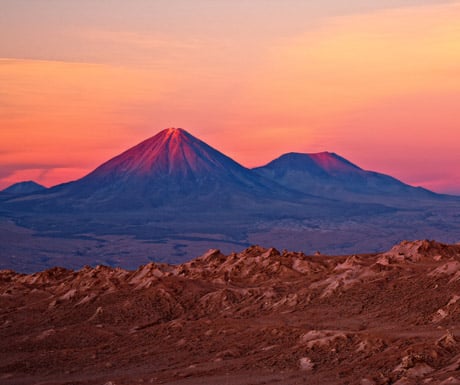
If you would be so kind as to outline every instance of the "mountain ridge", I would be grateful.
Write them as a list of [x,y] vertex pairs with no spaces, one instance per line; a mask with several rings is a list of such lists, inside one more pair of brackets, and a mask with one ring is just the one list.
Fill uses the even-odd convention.
[[0,191],[0,193],[15,194],[27,194],[34,193],[46,190],[47,188],[44,186],[34,181],[30,180],[26,181],[21,181],[13,184]]
[[[184,205],[193,206],[193,202],[206,201],[210,204],[216,202],[218,206],[235,205],[238,201],[259,200],[276,198],[295,197],[300,194],[262,177],[180,128],[168,128],[145,140],[103,163],[87,175],[75,181],[61,184],[51,188],[42,196],[36,196],[30,201],[22,199],[21,203],[28,209],[34,209],[34,202],[38,202],[37,207],[52,208],[54,204],[64,211],[64,205],[68,209],[105,211],[139,209],[169,205]],[[64,201],[69,203],[59,204]]]
[[217,247],[228,253],[236,247],[268,243],[280,249],[317,250],[327,253],[355,253],[379,251],[405,238],[436,238],[444,242],[457,242],[460,229],[460,197],[447,197],[409,186],[387,175],[366,171],[335,153],[303,154],[293,153],[284,155],[264,167],[248,169],[181,129],[166,129],[112,158],[81,179],[28,195],[0,194],[0,267],[14,266],[29,271],[56,264],[61,260],[71,267],[102,262],[115,266],[131,267],[139,263],[153,260],[178,262],[186,260],[211,247]]
[[[149,196],[146,200],[157,206],[155,199],[161,204],[166,196],[171,195],[175,199],[195,193],[195,199],[213,189],[216,194],[220,189],[224,193],[238,195],[241,191],[246,196],[254,194],[260,199],[264,195],[282,199],[290,195],[291,199],[300,193],[306,196],[314,196],[325,199],[352,201],[368,201],[379,203],[383,195],[406,195],[435,198],[444,196],[422,188],[410,186],[388,175],[364,170],[341,156],[333,152],[301,153],[292,152],[284,154],[263,166],[248,169],[181,128],[167,128],[103,163],[85,176],[75,181],[64,183],[49,189],[49,195],[64,198],[72,195],[81,200],[94,201],[93,207],[110,200],[122,199],[132,202]],[[376,199],[372,197],[365,199],[366,195],[378,195]]]
[[381,254],[326,256],[252,246],[238,253],[224,254],[217,250],[210,250],[200,257],[179,265],[151,263],[129,270],[104,266],[84,267],[76,271],[56,267],[32,274],[19,274],[12,271],[0,271],[0,371],[4,385],[48,383],[97,385],[106,384],[160,383],[171,385],[196,384],[216,385],[224,384],[245,385],[266,383],[279,384],[320,384],[331,385],[356,384],[371,385],[428,383],[447,385],[460,383],[458,371],[460,364],[460,245],[450,245],[426,240],[401,242]]

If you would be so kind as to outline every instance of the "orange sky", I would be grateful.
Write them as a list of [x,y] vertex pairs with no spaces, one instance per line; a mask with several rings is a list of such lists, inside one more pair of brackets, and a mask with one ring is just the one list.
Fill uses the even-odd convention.
[[19,180],[33,179],[48,186],[81,177],[104,161],[166,127],[182,127],[247,166],[259,166],[288,151],[313,152],[326,150],[338,153],[364,168],[388,173],[406,182],[443,192],[460,193],[460,34],[460,4],[453,1],[391,0],[383,7],[359,0],[351,0],[346,6],[337,0],[326,0],[321,6],[294,0],[282,2],[256,0],[252,2],[199,0],[192,5],[184,0],[150,2],[142,0],[93,2],[88,0],[59,2],[42,0],[33,3],[22,0],[5,0],[0,20],[0,189]]

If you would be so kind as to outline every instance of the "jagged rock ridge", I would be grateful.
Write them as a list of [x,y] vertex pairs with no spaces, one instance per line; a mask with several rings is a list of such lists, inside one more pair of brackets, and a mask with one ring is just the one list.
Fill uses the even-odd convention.
[[45,378],[50,382],[95,384],[110,381],[120,385],[141,382],[172,384],[218,384],[228,382],[234,384],[272,383],[371,384],[459,383],[460,355],[460,245],[447,245],[432,241],[405,241],[385,253],[336,257],[314,256],[253,246],[238,254],[224,255],[217,250],[211,250],[201,257],[182,265],[148,264],[133,271],[101,266],[75,271],[59,268],[28,275],[7,271],[0,272],[0,362],[3,384],[34,383]]

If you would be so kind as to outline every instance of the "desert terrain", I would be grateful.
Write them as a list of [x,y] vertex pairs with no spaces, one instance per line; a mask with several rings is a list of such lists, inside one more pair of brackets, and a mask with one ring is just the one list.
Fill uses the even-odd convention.
[[447,245],[431,241],[404,241],[386,252],[377,254],[340,256],[311,255],[252,246],[242,252],[225,255],[215,249],[185,264],[175,265],[149,263],[133,271],[101,266],[70,270],[58,267],[28,275],[6,270],[0,271],[0,382],[6,385],[47,384],[89,384],[123,385],[144,383],[178,385],[213,384],[363,384],[460,384],[460,245]]

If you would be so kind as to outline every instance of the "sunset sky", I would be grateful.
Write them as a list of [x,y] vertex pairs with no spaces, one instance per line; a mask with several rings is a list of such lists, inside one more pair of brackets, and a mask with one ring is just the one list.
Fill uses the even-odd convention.
[[262,165],[286,152],[335,152],[364,168],[390,174],[410,184],[423,186],[439,192],[460,194],[460,2],[436,0],[322,0],[131,0],[0,0],[0,189],[18,181],[31,179],[48,186],[82,177],[101,163],[167,127],[181,127],[248,167]]

